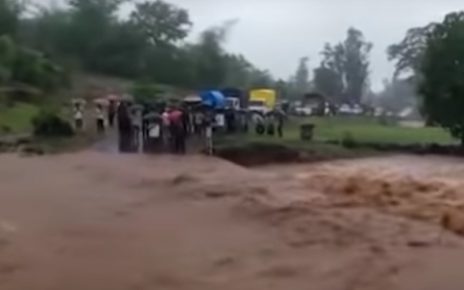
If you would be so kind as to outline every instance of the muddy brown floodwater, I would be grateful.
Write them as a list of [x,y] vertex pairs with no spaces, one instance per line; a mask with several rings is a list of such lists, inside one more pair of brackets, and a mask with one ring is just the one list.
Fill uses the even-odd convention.
[[274,166],[246,169],[218,159],[196,156],[181,157],[165,156],[137,156],[90,152],[76,154],[27,158],[10,155],[0,155],[0,290],[145,290],[159,289],[176,290],[234,289],[247,290],[275,289],[362,290],[464,289],[462,270],[464,266],[464,219],[460,214],[464,204],[464,161],[457,159],[401,156],[323,163],[308,165]]

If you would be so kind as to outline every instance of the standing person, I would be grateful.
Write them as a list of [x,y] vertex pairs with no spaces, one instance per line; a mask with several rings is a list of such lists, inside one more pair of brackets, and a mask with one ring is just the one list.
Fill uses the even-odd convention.
[[126,102],[121,102],[118,108],[117,113],[118,126],[119,136],[119,148],[120,152],[128,152],[131,150],[132,138],[132,126],[130,117],[128,107]]
[[103,105],[97,102],[95,111],[96,117],[96,123],[97,133],[101,134],[102,133],[105,131],[105,121],[103,109]]
[[194,114],[193,120],[194,126],[194,130],[195,134],[199,135],[203,134],[204,125],[205,121],[205,116],[203,112],[198,109],[197,110]]
[[163,142],[163,146],[165,150],[170,150],[171,148],[172,140],[171,142],[172,137],[170,133],[170,108],[166,107],[162,114],[161,113],[162,123],[162,130]]
[[144,109],[141,105],[135,104],[130,107],[130,115],[132,126],[132,130],[133,134],[132,139],[132,149],[140,153],[142,141],[141,140],[142,127],[143,115],[143,109]]
[[255,130],[258,135],[262,135],[264,134],[266,130],[265,125],[265,121],[263,116],[258,112],[256,112],[252,114],[253,122],[255,125]]
[[240,113],[240,126],[241,132],[246,133],[248,133],[249,127],[248,122],[249,122],[248,118],[249,120],[248,112],[244,110],[241,110]]
[[73,115],[75,127],[75,129],[79,131],[83,129],[84,124],[83,117],[83,110],[84,102],[81,100],[75,100],[73,104]]
[[182,112],[179,108],[175,108],[169,113],[170,128],[170,132],[172,140],[172,152],[179,154],[184,154],[186,150],[185,145],[185,135],[184,117]]
[[270,136],[274,136],[275,134],[275,122],[274,115],[271,111],[270,113],[266,114],[265,118],[266,126],[266,130],[268,135]]
[[214,126],[218,131],[222,132],[226,126],[225,114],[224,111],[220,110],[216,111],[214,119]]
[[110,128],[113,128],[115,115],[116,115],[116,103],[114,99],[110,99],[109,101],[108,108],[108,112],[107,110],[108,116],[108,124]]
[[277,133],[279,138],[283,138],[283,129],[286,116],[285,112],[281,109],[277,109],[275,115],[276,115],[277,127]]
[[233,108],[227,108],[225,112],[225,120],[226,132],[229,134],[235,133],[235,112]]
[[190,114],[188,109],[186,108],[182,108],[178,110],[180,110],[182,114],[182,124],[184,132],[185,138],[189,135],[190,131]]
[[142,128],[143,134],[143,152],[148,153],[153,153],[162,151],[164,143],[162,125],[162,118],[160,114],[154,110],[150,111],[152,112],[147,112],[143,117]]
[[214,148],[213,139],[213,119],[212,112],[208,111],[207,110],[204,117],[202,126],[204,134],[206,148],[209,155],[213,155]]

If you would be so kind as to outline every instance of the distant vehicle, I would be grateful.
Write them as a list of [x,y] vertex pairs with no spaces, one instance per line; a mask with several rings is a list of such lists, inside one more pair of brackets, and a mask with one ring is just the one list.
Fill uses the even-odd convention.
[[295,114],[299,116],[311,116],[313,111],[311,107],[296,107],[295,110]]
[[250,100],[249,102],[249,106],[248,108],[250,112],[256,112],[260,113],[265,114],[270,111],[266,106],[264,101],[260,100],[253,100],[255,101]]
[[228,101],[228,107],[232,106],[235,110],[241,109],[245,109],[248,101],[247,98],[248,97],[242,90],[234,88],[226,88],[222,90],[221,91],[223,95],[224,95],[226,99],[230,99],[230,101]]
[[412,107],[407,107],[405,108],[398,113],[397,116],[400,118],[405,119],[410,116],[413,115],[414,111],[414,108]]
[[363,110],[360,105],[356,104],[356,105],[351,106],[347,104],[342,104],[344,105],[341,105],[338,111],[339,114],[344,115],[359,115],[363,114]]
[[237,111],[240,110],[240,100],[239,98],[231,97],[226,97],[226,108],[228,109],[232,109]]
[[277,94],[275,90],[267,89],[261,89],[259,90],[254,90],[250,91],[250,95],[248,107],[250,111],[259,112],[265,114],[275,109],[276,104]]

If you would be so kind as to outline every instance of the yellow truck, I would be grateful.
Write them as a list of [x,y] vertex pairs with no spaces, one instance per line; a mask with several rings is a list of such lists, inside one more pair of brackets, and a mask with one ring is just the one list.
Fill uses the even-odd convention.
[[263,113],[265,114],[275,109],[277,98],[277,94],[275,90],[269,89],[261,89],[255,90],[250,91],[248,109],[251,111]]

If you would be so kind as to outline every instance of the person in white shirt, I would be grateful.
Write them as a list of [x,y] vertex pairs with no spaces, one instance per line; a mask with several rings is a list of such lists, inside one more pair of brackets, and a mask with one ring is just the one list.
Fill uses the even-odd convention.
[[79,102],[75,102],[74,104],[73,111],[73,115],[75,127],[76,130],[82,130],[84,125],[83,118],[83,104]]
[[95,111],[96,115],[96,124],[97,132],[99,133],[103,133],[105,130],[105,118],[104,109],[102,104],[97,104],[96,107]]

